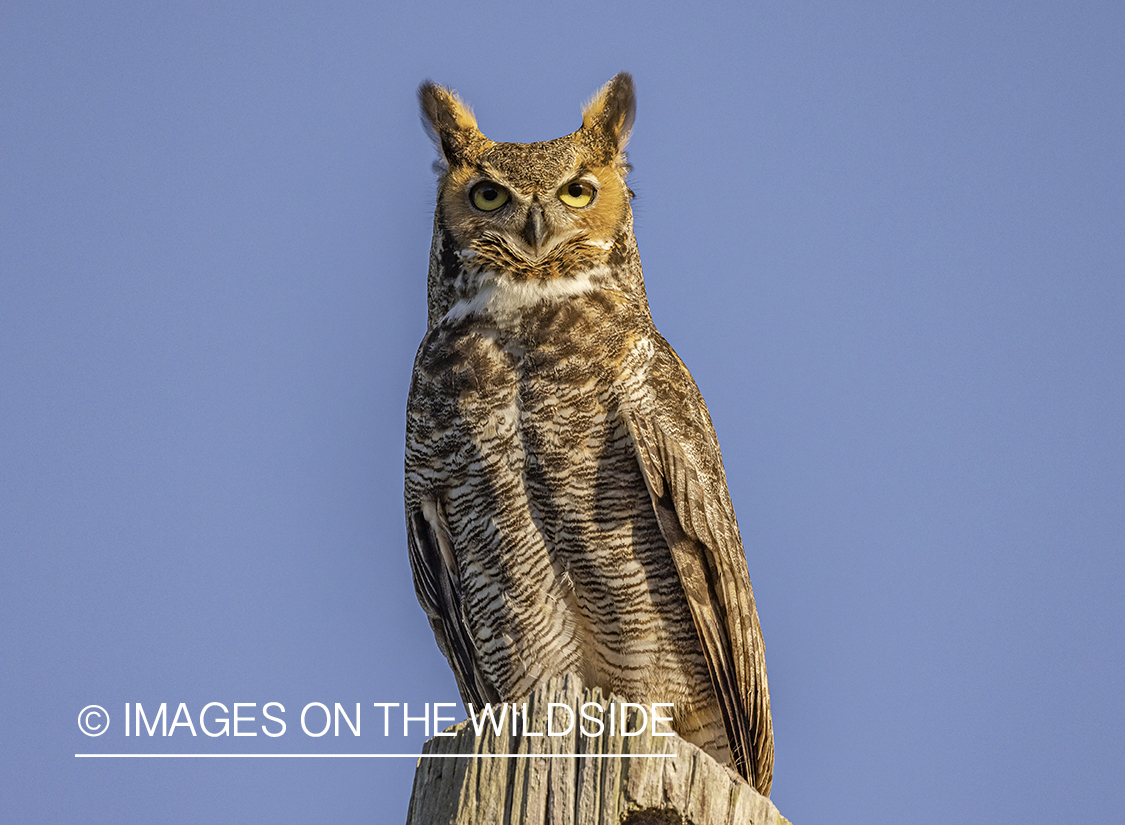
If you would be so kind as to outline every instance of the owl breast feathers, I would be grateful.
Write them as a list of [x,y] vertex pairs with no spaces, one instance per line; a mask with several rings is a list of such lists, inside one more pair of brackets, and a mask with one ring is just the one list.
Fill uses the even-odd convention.
[[418,90],[424,122],[440,153],[440,174],[428,284],[428,329],[416,357],[408,404],[405,497],[409,550],[416,591],[466,704],[522,700],[539,683],[566,672],[635,702],[673,702],[673,729],[736,770],[765,795],[772,784],[773,742],[763,644],[747,566],[714,430],[705,404],[688,370],[652,324],[632,224],[625,151],[636,108],[632,78],[623,72],[612,79],[584,109],[581,129],[562,138],[531,144],[496,143],[479,132],[474,116],[453,92],[427,82]]

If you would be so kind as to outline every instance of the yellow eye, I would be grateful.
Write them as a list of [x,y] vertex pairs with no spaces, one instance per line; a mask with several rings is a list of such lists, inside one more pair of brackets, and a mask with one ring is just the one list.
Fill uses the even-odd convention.
[[562,187],[558,192],[558,196],[563,203],[573,208],[582,208],[590,204],[594,198],[596,191],[591,184],[581,181],[574,181]]
[[489,181],[482,181],[474,186],[470,193],[470,200],[475,207],[486,212],[494,211],[508,202],[510,194],[502,187]]

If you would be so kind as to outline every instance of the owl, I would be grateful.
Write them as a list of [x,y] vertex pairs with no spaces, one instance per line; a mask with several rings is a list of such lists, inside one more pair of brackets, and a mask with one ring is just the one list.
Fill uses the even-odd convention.
[[527,144],[494,142],[482,134],[470,109],[450,90],[425,81],[418,90],[424,124],[440,154],[438,191],[428,278],[428,328],[416,356],[407,409],[405,501],[409,553],[415,589],[466,704],[522,700],[540,683],[567,672],[634,703],[673,702],[672,727],[768,795],[772,780],[773,740],[763,642],[744,552],[710,415],[689,371],[651,321],[634,232],[625,148],[634,121],[635,95],[631,75],[621,72],[583,110],[581,128],[563,138]]

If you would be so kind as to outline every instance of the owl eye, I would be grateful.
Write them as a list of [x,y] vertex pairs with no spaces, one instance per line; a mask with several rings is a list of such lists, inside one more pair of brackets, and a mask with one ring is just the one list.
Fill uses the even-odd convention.
[[482,181],[474,186],[470,192],[470,200],[475,207],[486,212],[494,211],[508,202],[510,195],[503,187],[489,181]]
[[596,193],[594,187],[588,183],[581,181],[574,181],[562,187],[558,192],[558,196],[563,203],[573,208],[582,208],[590,204]]

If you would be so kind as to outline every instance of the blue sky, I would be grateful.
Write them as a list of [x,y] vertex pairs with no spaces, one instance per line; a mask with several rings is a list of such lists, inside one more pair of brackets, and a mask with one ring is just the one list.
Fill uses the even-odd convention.
[[[305,703],[456,702],[457,690],[414,597],[406,555],[401,498],[405,398],[414,351],[422,334],[433,193],[432,149],[418,122],[414,89],[426,77],[457,88],[494,140],[552,139],[579,126],[581,103],[618,70],[634,73],[639,103],[630,151],[637,234],[655,321],[697,377],[719,433],[766,640],[777,748],[773,801],[793,822],[945,822],[951,809],[976,821],[1113,821],[1123,808],[1125,541],[1125,7],[1115,3],[763,4],[417,4],[413,6],[175,3],[7,3],[0,12],[0,694],[0,808],[15,822],[404,822],[414,760],[84,760],[76,752],[418,752],[424,735],[382,737],[372,708],[361,737],[305,737],[297,719]],[[200,708],[209,702],[284,703],[290,728],[284,738],[124,737],[125,702]],[[75,728],[79,709],[96,702],[110,711],[110,731],[90,739]]]

